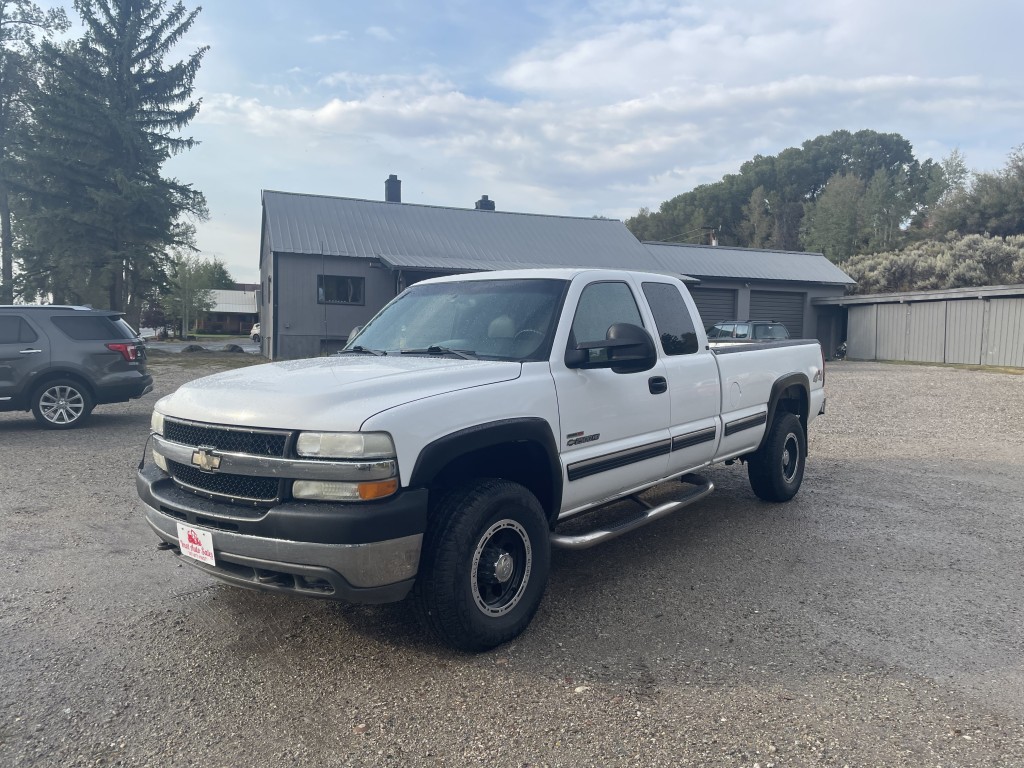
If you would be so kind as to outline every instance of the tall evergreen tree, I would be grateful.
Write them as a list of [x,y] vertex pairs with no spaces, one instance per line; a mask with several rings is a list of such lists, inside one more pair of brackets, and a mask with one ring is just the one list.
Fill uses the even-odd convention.
[[83,295],[96,304],[126,311],[136,323],[144,297],[167,269],[167,248],[191,245],[182,216],[205,217],[204,196],[190,186],[160,173],[168,157],[193,147],[195,140],[177,135],[198,113],[200,102],[192,98],[195,79],[206,48],[200,48],[182,61],[165,65],[166,57],[195,21],[200,9],[188,11],[180,1],[169,8],[160,0],[74,0],[85,27],[82,39],[62,46],[43,44],[44,81],[40,96],[34,106],[37,129],[28,157],[33,166],[32,207],[25,220],[33,247],[26,256],[26,269],[37,289],[68,300],[82,300]]
[[68,23],[64,9],[44,10],[29,0],[0,0],[0,304],[14,302],[14,241],[11,205],[12,190],[20,170],[18,151],[28,124],[28,111],[25,103],[27,94],[34,84],[35,68],[35,41],[41,36],[48,36],[67,29]]

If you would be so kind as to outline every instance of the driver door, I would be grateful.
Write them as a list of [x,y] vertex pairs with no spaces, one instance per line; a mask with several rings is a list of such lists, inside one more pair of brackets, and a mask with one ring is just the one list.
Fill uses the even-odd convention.
[[[661,358],[651,370],[632,373],[617,373],[609,368],[587,369],[567,368],[563,348],[552,356],[552,370],[557,394],[561,432],[558,436],[564,473],[563,510],[568,514],[620,494],[624,490],[655,482],[667,474],[669,449],[670,397],[661,387],[665,380],[664,364]],[[643,318],[631,284],[623,279],[588,283],[579,295],[567,345],[574,348],[577,343],[604,340],[609,327],[616,323],[628,323],[652,330]],[[606,349],[588,350],[592,361],[607,353]]]

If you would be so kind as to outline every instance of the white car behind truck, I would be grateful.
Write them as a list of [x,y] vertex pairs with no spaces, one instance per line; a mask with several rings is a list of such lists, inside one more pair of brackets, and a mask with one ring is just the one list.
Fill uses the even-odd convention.
[[[193,381],[157,403],[152,418],[152,460],[136,476],[144,514],[165,548],[224,581],[246,587],[354,602],[390,602],[409,597],[427,628],[444,642],[466,650],[484,650],[514,638],[527,627],[541,600],[548,577],[551,547],[587,548],[634,530],[708,495],[714,486],[697,472],[715,463],[742,461],[756,496],[775,503],[789,500],[800,488],[805,465],[808,424],[825,409],[824,362],[818,341],[786,341],[711,350],[694,304],[682,282],[668,276],[635,272],[581,269],[508,271],[443,278],[416,283],[387,305],[337,356],[244,368]],[[651,508],[637,494],[669,480],[681,480],[675,499]],[[583,515],[628,498],[623,518],[588,525]]]

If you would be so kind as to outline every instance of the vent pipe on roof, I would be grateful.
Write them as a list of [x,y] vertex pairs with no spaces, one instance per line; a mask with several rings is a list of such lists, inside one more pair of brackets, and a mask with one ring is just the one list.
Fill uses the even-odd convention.
[[385,182],[385,201],[391,203],[401,203],[401,181],[395,174],[391,174]]
[[495,211],[495,202],[489,199],[487,195],[482,195],[481,199],[476,202],[475,205],[476,210]]

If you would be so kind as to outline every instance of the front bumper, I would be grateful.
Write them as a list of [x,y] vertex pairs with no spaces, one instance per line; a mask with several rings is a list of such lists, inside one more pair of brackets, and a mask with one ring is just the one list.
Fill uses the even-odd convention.
[[182,491],[158,468],[150,464],[137,473],[137,486],[146,520],[168,549],[178,552],[178,522],[211,532],[217,566],[210,566],[185,557],[187,563],[237,586],[359,603],[380,603],[401,600],[409,593],[415,579],[426,520],[427,491],[421,490],[406,491],[385,502],[348,504],[288,502],[268,509],[256,510],[219,503]]

